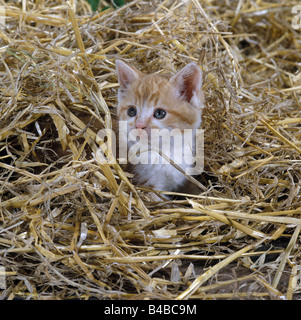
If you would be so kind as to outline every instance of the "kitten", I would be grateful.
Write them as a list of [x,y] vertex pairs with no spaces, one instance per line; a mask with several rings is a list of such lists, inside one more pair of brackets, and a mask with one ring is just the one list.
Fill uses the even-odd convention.
[[[194,63],[189,64],[172,77],[162,76],[154,74],[145,74],[133,67],[120,60],[116,60],[116,69],[120,86],[118,94],[118,102],[117,113],[119,121],[123,121],[127,124],[119,128],[119,137],[121,145],[126,145],[129,152],[136,141],[130,141],[131,132],[140,139],[139,144],[140,157],[136,156],[136,162],[131,160],[131,156],[135,158],[135,152],[130,155],[128,159],[130,163],[128,170],[134,174],[133,182],[138,185],[150,187],[155,190],[166,191],[175,191],[184,184],[187,179],[184,174],[172,165],[162,158],[162,153],[169,151],[167,157],[184,170],[191,165],[189,161],[183,162],[183,155],[192,154],[188,158],[193,156],[192,151],[194,144],[182,146],[182,140],[177,140],[178,135],[183,139],[183,129],[192,129],[193,141],[195,136],[195,130],[200,127],[203,104],[202,81],[202,73],[200,68]],[[170,132],[176,132],[171,143],[164,141],[164,137],[157,132],[165,128],[166,135]],[[152,200],[160,199],[152,193]],[[160,141],[153,148],[153,141]],[[159,140],[153,139],[159,136]],[[138,158],[140,162],[136,163]]]

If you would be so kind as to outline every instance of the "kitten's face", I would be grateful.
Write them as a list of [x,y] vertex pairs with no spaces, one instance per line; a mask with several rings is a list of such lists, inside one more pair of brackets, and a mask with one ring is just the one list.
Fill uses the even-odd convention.
[[195,129],[199,127],[201,123],[202,93],[201,92],[202,76],[201,71],[194,63],[187,66],[170,79],[153,74],[147,75],[142,73],[134,68],[129,66],[122,61],[117,60],[116,64],[120,87],[118,97],[118,114],[119,120],[127,121],[128,126],[128,130],[136,129],[145,130],[149,136],[152,129]]

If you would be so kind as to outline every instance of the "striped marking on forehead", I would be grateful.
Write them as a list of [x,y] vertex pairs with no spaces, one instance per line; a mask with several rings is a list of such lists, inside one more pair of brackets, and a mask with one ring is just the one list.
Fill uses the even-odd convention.
[[163,90],[166,86],[168,82],[167,80],[162,78],[158,76],[152,76],[150,77],[146,76],[133,88],[132,89],[135,96],[136,101],[137,105],[141,106],[142,107],[149,107],[156,106],[158,103]]

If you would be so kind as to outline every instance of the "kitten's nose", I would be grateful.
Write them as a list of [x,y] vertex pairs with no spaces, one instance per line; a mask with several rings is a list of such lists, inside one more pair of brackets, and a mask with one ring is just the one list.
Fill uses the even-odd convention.
[[142,125],[144,124],[140,125],[136,125],[136,129],[140,129],[145,130],[146,129],[146,125]]
[[136,129],[141,129],[145,130],[147,126],[146,126],[145,122],[139,121],[137,121],[136,124]]

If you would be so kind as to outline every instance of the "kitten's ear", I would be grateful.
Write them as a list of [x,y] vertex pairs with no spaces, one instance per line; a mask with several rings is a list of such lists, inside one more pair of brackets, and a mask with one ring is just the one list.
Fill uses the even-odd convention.
[[202,89],[201,91],[202,85],[202,72],[200,68],[194,63],[190,63],[182,69],[169,80],[174,88],[176,96],[190,103],[196,107],[202,107],[203,98]]
[[124,62],[121,60],[117,60],[115,61],[116,65],[116,69],[120,86],[121,91],[122,91],[128,88],[129,85],[136,80],[139,76],[139,71],[133,67],[128,65]]

